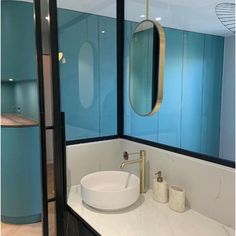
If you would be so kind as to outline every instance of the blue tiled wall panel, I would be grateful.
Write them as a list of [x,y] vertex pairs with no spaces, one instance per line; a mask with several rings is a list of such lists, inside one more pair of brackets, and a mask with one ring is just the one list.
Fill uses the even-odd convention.
[[158,125],[157,136],[158,134],[157,142],[171,146],[180,147],[180,133],[181,111],[181,101],[182,81],[183,59],[183,32],[178,30],[171,29],[165,28],[166,41],[165,60],[165,69],[164,74],[165,78],[164,83],[163,103],[157,115],[158,119]]
[[[115,19],[62,9],[58,9],[59,35],[59,48],[63,53],[67,63],[60,63],[61,96],[62,106],[62,110],[65,111],[66,121],[66,132],[67,140],[72,140],[111,135],[116,134],[116,73],[116,23]],[[93,83],[93,95],[92,104],[88,107],[84,107],[80,100],[79,87],[79,80],[86,80],[86,76],[82,78],[78,76],[83,76],[79,71],[79,53],[82,46],[86,41],[92,46],[94,58],[93,59],[94,63],[93,72],[94,76]]]
[[202,113],[201,148],[201,152],[209,155],[218,156],[219,154],[220,121],[221,117],[221,89],[223,69],[222,65],[223,65],[224,42],[224,38],[210,35],[205,35],[204,65],[202,103]]
[[128,81],[129,75],[129,50],[130,40],[132,32],[132,26],[131,22],[127,21],[125,21],[124,34],[124,134],[131,135],[132,135],[131,130],[131,120],[130,111],[131,109],[129,99],[129,79]]
[[201,149],[201,136],[202,114],[203,75],[204,57],[204,35],[196,33],[188,32],[184,32],[184,43],[183,66],[182,103],[181,116],[181,148],[193,151],[199,152]]
[[[59,10],[59,19],[65,22],[60,22],[59,33],[59,41],[60,51],[62,51],[66,60],[65,64],[60,63],[61,92],[62,110],[65,111],[66,119],[66,125],[77,128],[77,132],[66,132],[67,136],[67,139],[75,139],[95,137],[99,135],[99,115],[98,117],[99,102],[98,98],[99,94],[98,89],[99,91],[98,59],[98,31],[97,27],[98,25],[97,16],[93,16],[88,14],[83,14],[76,12],[65,10]],[[79,76],[78,63],[80,49],[83,44],[88,41],[90,42],[93,48],[95,66],[94,71],[95,78],[94,79],[94,91],[92,104],[88,109],[84,108],[80,101],[79,92]]]
[[100,83],[99,87],[100,95],[100,110],[99,114],[100,122],[100,136],[104,136],[113,135],[117,133],[117,105],[116,107],[117,102],[116,65],[116,19],[105,17],[99,16],[99,68]]

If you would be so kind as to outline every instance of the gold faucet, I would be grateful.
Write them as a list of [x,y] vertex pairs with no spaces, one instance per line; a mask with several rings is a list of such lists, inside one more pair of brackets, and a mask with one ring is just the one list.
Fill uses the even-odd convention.
[[[130,153],[124,152],[123,156],[125,160],[122,163],[120,167],[122,169],[127,165],[129,164],[140,163],[140,193],[144,193],[146,192],[145,185],[145,169],[146,155],[146,151],[144,150],[140,150],[140,152],[136,153]],[[139,154],[140,158],[136,160],[128,160],[129,155],[133,155],[135,154]]]

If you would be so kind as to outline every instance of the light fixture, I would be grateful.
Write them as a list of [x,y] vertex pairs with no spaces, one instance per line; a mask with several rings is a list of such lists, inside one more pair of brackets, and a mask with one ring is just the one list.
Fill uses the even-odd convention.
[[9,81],[12,82],[15,80],[11,78],[10,79],[9,77]]
[[146,16],[143,14],[139,16],[142,18],[144,18]]
[[161,21],[162,18],[160,17],[156,17],[155,20],[157,21]]
[[105,34],[105,30],[102,30],[101,33],[104,34]]
[[50,18],[51,17],[47,16],[45,18],[49,23]]
[[58,58],[60,62],[61,61],[63,57],[63,52],[59,52],[58,54]]

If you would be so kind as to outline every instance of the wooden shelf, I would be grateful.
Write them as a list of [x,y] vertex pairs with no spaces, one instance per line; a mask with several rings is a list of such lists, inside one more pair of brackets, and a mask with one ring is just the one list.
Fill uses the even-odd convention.
[[33,120],[19,115],[17,114],[1,114],[1,126],[4,127],[23,127],[32,126],[36,126],[38,125],[38,121]]

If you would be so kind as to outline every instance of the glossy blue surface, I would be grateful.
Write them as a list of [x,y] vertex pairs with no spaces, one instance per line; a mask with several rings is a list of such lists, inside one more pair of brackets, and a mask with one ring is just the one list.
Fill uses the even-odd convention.
[[[36,75],[35,36],[33,13],[33,4],[16,1],[1,1],[1,38],[1,44],[2,48],[1,55],[2,61],[1,70],[1,80],[6,82],[1,82],[2,88],[1,100],[2,108],[1,113],[17,113],[17,108],[19,108],[19,113],[25,117],[38,120],[38,105]],[[9,223],[18,224],[33,223],[41,220],[41,195],[40,172],[40,139],[38,127],[1,127],[1,221]],[[10,78],[14,79],[14,82],[8,82]]]
[[182,148],[193,151],[200,152],[201,148],[201,133],[202,111],[203,82],[204,50],[204,35],[190,32],[184,32],[184,42],[183,65],[182,92],[181,117],[181,136],[180,140]]
[[35,44],[35,33],[34,29],[33,8],[33,4],[25,2],[17,1],[1,1],[1,57],[5,59],[1,61],[1,80],[8,81],[9,77],[16,81],[29,80],[36,80],[36,67]]
[[124,113],[125,117],[124,133],[127,135],[187,150],[218,157],[219,153],[220,125],[221,99],[222,73],[223,68],[224,38],[216,36],[202,34],[167,28],[164,29],[166,34],[165,80],[164,81],[164,95],[162,105],[158,113],[148,117],[142,117],[135,114],[131,107],[129,102],[128,85],[128,53],[131,34],[135,24],[127,21],[125,23],[125,75],[125,109]]
[[157,142],[160,143],[176,147],[180,147],[180,139],[181,129],[180,125],[181,121],[181,101],[182,83],[183,61],[183,39],[184,34],[182,31],[171,29],[165,28],[166,38],[165,62],[164,81],[164,91],[163,102],[160,109],[157,114],[157,122],[158,126],[157,131]]
[[[208,35],[205,35],[204,65],[203,84],[202,109],[201,149],[201,152],[210,155],[217,156],[219,155],[220,137],[221,104],[222,81],[223,69],[223,62],[224,44],[224,40],[220,37]],[[222,156],[225,158],[228,156]]]
[[1,217],[4,222],[19,224],[36,222],[41,220],[41,200],[40,167],[40,154],[39,131],[39,127],[24,127],[14,128],[2,127],[1,132]]
[[17,113],[22,115],[22,116],[36,120],[38,120],[38,108],[37,103],[38,105],[37,86],[37,82],[32,80],[32,81],[7,82],[1,82],[1,113]]
[[10,82],[1,82],[1,113],[15,113],[16,111],[15,101],[15,97],[14,84],[13,84]]
[[[62,111],[65,111],[66,125],[66,140],[74,140],[112,135],[116,134],[117,123],[116,106],[117,103],[116,98],[116,20],[111,18],[99,16],[62,9],[58,9],[59,33],[59,48],[63,53],[67,63],[60,62],[61,101],[62,105]],[[86,41],[92,45],[94,58],[93,59],[93,72],[94,76],[93,81],[93,95],[92,104],[88,107],[83,106],[79,92],[79,80],[86,80],[86,75],[79,73],[78,64],[86,66],[86,63],[79,62],[79,53],[82,46]],[[90,91],[85,91],[84,96]]]

